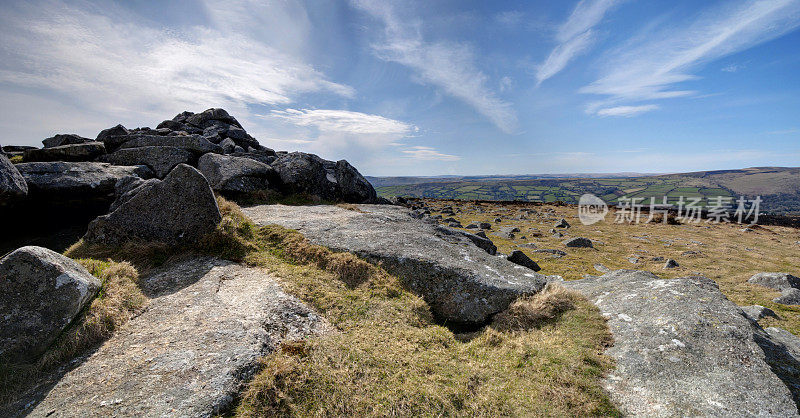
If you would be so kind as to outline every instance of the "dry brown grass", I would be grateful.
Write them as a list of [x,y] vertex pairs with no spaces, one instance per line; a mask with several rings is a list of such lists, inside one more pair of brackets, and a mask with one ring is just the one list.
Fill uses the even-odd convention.
[[[447,206],[462,210],[454,217],[464,225],[474,222],[491,221],[498,216],[503,218],[502,226],[517,226],[522,230],[514,240],[495,235],[496,231],[487,231],[488,236],[503,254],[519,248],[540,265],[543,274],[560,275],[567,280],[581,279],[586,274],[597,275],[594,264],[601,264],[611,269],[634,269],[651,271],[664,279],[700,275],[715,280],[724,294],[739,306],[756,304],[768,307],[778,313],[780,319],[766,318],[759,321],[762,326],[778,326],[800,335],[800,307],[773,303],[772,299],[779,296],[779,292],[746,282],[752,275],[759,272],[788,272],[800,276],[800,229],[776,226],[762,227],[751,227],[752,232],[742,232],[746,225],[684,222],[680,225],[649,223],[629,224],[615,224],[613,209],[604,221],[589,226],[580,224],[575,206],[561,206],[546,204],[537,206],[487,203],[475,204],[469,202],[429,200],[430,205],[436,208]],[[563,239],[578,236],[592,239],[596,250],[564,248]],[[566,238],[554,238],[547,232],[559,218],[564,218],[573,226],[565,231]],[[556,259],[519,245],[533,243],[538,247],[564,250],[568,256]],[[664,270],[664,261],[653,261],[655,257],[673,258],[681,265],[677,268]],[[534,209],[535,213],[525,214],[528,219],[518,220],[524,209]],[[535,238],[531,233],[535,229],[543,234]],[[630,263],[629,258],[638,259],[637,263]]]
[[576,302],[581,299],[581,295],[575,291],[569,290],[559,285],[550,283],[538,294],[521,298],[511,304],[507,310],[496,315],[493,320],[492,327],[498,330],[510,332],[515,331],[523,331],[538,328],[556,319],[565,312],[575,308]]
[[146,307],[147,299],[138,287],[138,273],[132,265],[126,262],[120,263],[87,259],[77,260],[91,272],[102,281],[102,286],[97,296],[91,303],[61,334],[35,364],[0,365],[0,404],[5,404],[13,401],[43,376],[58,366],[80,355],[110,337],[113,332]]
[[613,365],[602,353],[609,341],[609,333],[604,320],[596,308],[579,295],[554,286],[538,297],[517,301],[509,313],[499,315],[526,324],[511,331],[500,325],[488,327],[464,339],[436,323],[426,303],[403,288],[398,279],[350,254],[334,252],[311,244],[296,232],[276,226],[259,228],[263,249],[248,255],[245,262],[263,268],[279,277],[285,289],[311,305],[338,329],[334,334],[302,341],[286,341],[271,355],[261,360],[260,370],[243,394],[236,410],[237,416],[512,416],[619,415],[600,386],[600,379]]
[[10,156],[9,160],[12,164],[16,164],[24,162],[23,161],[23,156],[21,155],[16,155],[11,157]]

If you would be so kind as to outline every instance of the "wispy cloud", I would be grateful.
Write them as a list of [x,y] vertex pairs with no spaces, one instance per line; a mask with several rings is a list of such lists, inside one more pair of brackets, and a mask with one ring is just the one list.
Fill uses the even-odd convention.
[[729,64],[720,69],[724,72],[734,73],[741,69],[745,68],[745,65],[741,64]]
[[441,153],[430,147],[422,146],[415,146],[410,149],[400,151],[405,154],[406,154],[412,158],[419,160],[436,161],[457,161],[462,158],[458,156]]
[[605,59],[605,70],[598,80],[581,89],[581,92],[608,96],[603,102],[591,104],[588,109],[590,113],[622,101],[639,101],[672,98],[693,95],[695,91],[675,87],[678,83],[698,79],[692,72],[704,64],[778,37],[796,29],[800,23],[800,0],[739,0],[707,11],[685,26],[679,27],[670,26],[631,41],[609,54]]
[[780,130],[770,131],[765,133],[772,135],[785,135],[797,133],[800,133],[800,129],[796,128],[789,128],[791,129]]
[[315,127],[323,131],[359,134],[380,134],[406,136],[418,131],[417,127],[403,122],[375,115],[343,110],[315,109],[288,109],[284,110],[272,110],[271,116],[291,122],[298,126]]
[[558,44],[550,53],[544,63],[539,66],[536,75],[538,83],[545,81],[564,69],[570,61],[588,49],[596,39],[596,34],[593,29],[610,9],[621,1],[618,0],[581,0],[577,5],[566,22],[559,27],[556,37]]
[[390,3],[379,0],[353,0],[354,5],[380,21],[384,27],[384,40],[373,45],[376,55],[383,60],[399,63],[413,70],[418,82],[435,86],[448,95],[465,102],[487,118],[503,132],[512,133],[517,129],[517,116],[510,103],[499,98],[494,90],[488,87],[489,79],[476,65],[476,57],[471,47],[465,44],[445,41],[426,42],[421,33],[421,22],[400,21]]
[[[68,102],[76,115],[104,115],[105,124],[115,121],[134,123],[165,117],[185,109],[200,110],[210,106],[224,106],[237,113],[240,118],[247,119],[247,106],[253,104],[290,104],[299,94],[315,92],[350,98],[355,93],[351,87],[329,81],[324,74],[291,54],[225,26],[191,27],[183,31],[165,31],[114,5],[99,9],[56,1],[44,3],[33,2],[6,9],[0,18],[1,51],[4,57],[0,65],[0,83],[24,90],[37,99],[19,103],[8,103],[12,96],[3,94],[0,103],[5,108],[51,100]],[[210,8],[211,21],[215,20],[215,11]],[[223,21],[233,18],[229,12]]]
[[630,106],[620,106],[605,108],[598,109],[595,113],[599,116],[607,116],[630,117],[655,110],[659,108],[657,105],[649,104],[650,105]]

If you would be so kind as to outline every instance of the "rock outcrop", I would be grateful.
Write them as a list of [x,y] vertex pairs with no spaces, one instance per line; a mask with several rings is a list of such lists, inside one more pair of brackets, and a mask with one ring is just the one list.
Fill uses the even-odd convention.
[[270,354],[285,339],[300,339],[331,332],[333,328],[314,311],[283,291],[275,279],[261,270],[214,259],[195,259],[166,267],[141,279],[142,285],[152,298],[145,312],[132,320],[75,368],[62,377],[40,402],[34,397],[22,413],[31,417],[98,416],[150,416],[207,417],[221,415],[228,411],[244,386],[257,370],[259,358]]
[[83,162],[35,162],[15,164],[15,166],[25,179],[32,197],[38,197],[47,199],[62,198],[69,198],[73,199],[89,196],[95,197],[100,196],[113,195],[116,182],[125,177],[133,175],[143,178],[152,177],[152,171],[144,166],[119,167],[105,163]]
[[506,257],[508,261],[513,263],[530,269],[534,271],[540,271],[541,269],[539,265],[534,261],[528,257],[525,253],[519,250],[514,250],[511,254]]
[[79,264],[53,251],[39,247],[22,247],[0,259],[0,286],[3,290],[0,294],[0,358],[13,362],[32,362],[45,350],[95,295],[101,286],[100,281]]
[[209,153],[200,158],[198,165],[198,169],[208,180],[212,188],[216,191],[235,194],[255,192],[261,190],[267,190],[271,188],[270,178],[274,184],[278,178],[277,173],[269,165],[247,158],[213,154]]
[[28,194],[28,187],[23,176],[22,176],[17,168],[9,160],[5,155],[0,155],[0,202],[3,202],[7,199],[16,199],[24,197]]
[[75,134],[58,134],[54,136],[43,140],[42,142],[45,148],[57,147],[67,145],[87,143],[93,141],[91,139],[79,136]]
[[492,315],[505,309],[519,296],[534,294],[541,290],[550,278],[516,265],[502,258],[489,255],[460,232],[413,219],[409,209],[385,205],[358,205],[359,212],[331,205],[296,207],[278,205],[263,205],[243,209],[246,215],[259,224],[277,224],[300,231],[313,243],[328,247],[336,251],[348,251],[382,267],[405,282],[408,287],[427,301],[436,316],[447,323],[468,324],[481,324],[488,320]]
[[606,386],[613,400],[627,414],[639,416],[733,416],[745,414],[752,416],[796,416],[798,412],[789,389],[772,371],[765,358],[765,353],[755,341],[754,328],[737,306],[725,298],[713,281],[702,277],[690,277],[678,279],[661,279],[651,273],[620,269],[597,278],[566,282],[562,285],[581,291],[607,316],[615,342],[606,352],[617,361],[616,370],[606,378]]
[[151,169],[157,178],[162,179],[178,164],[190,164],[193,159],[193,154],[183,148],[168,146],[146,146],[144,147],[120,149],[115,152],[107,155],[103,157],[103,161],[120,166],[124,166],[145,165]]
[[303,193],[318,197],[324,200],[354,203],[374,203],[377,199],[377,195],[371,184],[354,168],[350,164],[343,160],[335,162],[325,160],[315,155],[298,152],[294,152],[279,157],[272,165],[279,175],[285,191],[289,193]]
[[222,148],[218,145],[212,143],[202,136],[196,135],[170,136],[142,135],[132,134],[126,137],[126,141],[120,145],[120,149],[148,147],[171,147],[180,148],[189,151],[198,156],[209,152],[218,153],[222,153]]
[[788,273],[770,272],[763,272],[753,275],[748,281],[748,282],[781,291],[785,289],[792,288],[800,289],[800,278],[799,278]]
[[101,142],[84,142],[86,143],[63,145],[38,149],[32,149],[24,152],[24,162],[31,162],[66,161],[92,161],[106,153],[105,145]]
[[87,242],[111,245],[120,245],[130,241],[159,242],[169,245],[182,245],[195,242],[208,233],[214,230],[222,218],[213,193],[206,179],[195,168],[182,164],[173,169],[164,179],[143,183],[125,194],[127,200],[123,203],[115,206],[115,210],[107,215],[101,216],[91,222],[84,238]]

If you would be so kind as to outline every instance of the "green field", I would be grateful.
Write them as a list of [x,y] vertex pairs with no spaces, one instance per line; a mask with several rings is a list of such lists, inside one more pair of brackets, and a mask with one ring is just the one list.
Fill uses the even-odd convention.
[[629,198],[646,205],[653,199],[658,203],[662,203],[666,197],[666,203],[676,204],[682,196],[685,201],[699,198],[698,206],[710,206],[717,197],[732,198],[734,206],[738,196],[762,196],[763,202],[760,208],[762,212],[786,214],[800,214],[800,168],[756,168],[741,170],[732,170],[623,178],[580,178],[546,179],[432,179],[427,182],[408,184],[406,179],[404,184],[392,184],[389,178],[382,178],[381,186],[375,188],[380,195],[386,197],[397,196],[468,200],[560,202],[575,204],[583,193],[592,193],[610,204],[620,203],[620,198]]

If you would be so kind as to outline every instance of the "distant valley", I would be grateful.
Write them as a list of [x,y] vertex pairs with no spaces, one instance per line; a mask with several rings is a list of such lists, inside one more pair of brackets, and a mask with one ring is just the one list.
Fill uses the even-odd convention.
[[617,204],[620,198],[643,198],[646,204],[653,198],[660,203],[665,196],[668,203],[676,203],[682,195],[686,199],[701,198],[701,205],[707,205],[710,199],[720,196],[734,200],[740,196],[751,198],[760,195],[762,200],[760,210],[765,213],[792,215],[800,215],[800,167],[758,167],[752,168],[655,175],[636,173],[496,176],[430,177],[366,177],[383,197],[405,196],[469,200],[510,200],[577,203],[580,196],[586,193],[592,193],[610,204]]

